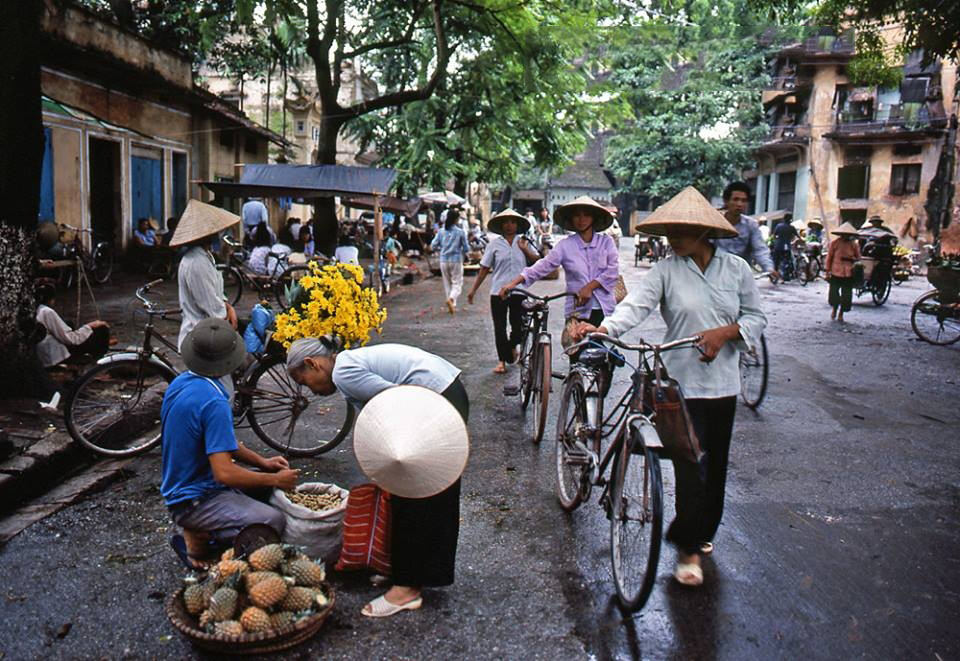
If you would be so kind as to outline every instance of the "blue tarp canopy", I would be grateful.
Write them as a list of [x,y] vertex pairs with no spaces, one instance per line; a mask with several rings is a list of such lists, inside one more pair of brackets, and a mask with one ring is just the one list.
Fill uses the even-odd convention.
[[396,177],[396,171],[392,169],[334,165],[253,164],[245,166],[239,182],[199,182],[217,195],[238,198],[243,197],[290,198],[308,199],[341,195],[383,195],[390,190]]

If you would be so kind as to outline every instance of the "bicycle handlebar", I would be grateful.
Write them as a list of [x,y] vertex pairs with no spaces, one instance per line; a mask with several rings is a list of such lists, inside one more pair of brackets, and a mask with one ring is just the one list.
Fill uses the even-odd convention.
[[551,301],[569,296],[575,297],[578,294],[571,292],[565,292],[548,296],[540,296],[518,287],[510,289],[508,293],[512,294],[516,293],[524,296],[530,298],[546,303]]
[[607,342],[627,351],[654,352],[659,353],[679,348],[693,347],[702,353],[702,349],[698,345],[703,336],[691,336],[659,344],[652,344],[642,341],[638,344],[628,344],[604,333],[594,332],[589,334],[582,340],[572,345],[565,350],[568,354],[572,354],[593,341]]
[[238,242],[232,237],[228,235],[225,235],[220,238],[228,245],[233,248],[237,248],[242,247],[242,243]]
[[146,294],[150,291],[151,288],[163,282],[163,279],[157,279],[142,286],[136,290],[136,297],[142,302],[144,307],[149,314],[155,314],[163,316],[170,314],[176,314],[180,313],[180,309],[176,308],[166,309],[158,309],[156,304],[147,298]]

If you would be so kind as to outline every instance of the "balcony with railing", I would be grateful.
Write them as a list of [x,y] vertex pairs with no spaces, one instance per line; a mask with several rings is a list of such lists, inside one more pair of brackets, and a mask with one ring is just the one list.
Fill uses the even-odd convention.
[[902,102],[889,105],[885,110],[881,107],[875,112],[865,112],[847,109],[838,112],[834,130],[827,137],[840,138],[854,136],[865,138],[873,137],[879,140],[901,138],[908,134],[919,134],[939,131],[946,127],[946,118],[943,111],[942,103],[922,102]]

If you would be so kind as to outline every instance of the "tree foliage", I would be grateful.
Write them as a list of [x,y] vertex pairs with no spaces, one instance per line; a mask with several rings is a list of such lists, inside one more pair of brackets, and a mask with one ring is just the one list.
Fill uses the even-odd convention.
[[[450,38],[456,51],[455,62],[431,98],[365,116],[350,127],[350,132],[383,156],[383,162],[399,170],[401,186],[408,191],[419,186],[439,188],[452,177],[459,182],[475,179],[494,182],[512,181],[522,164],[553,170],[565,165],[571,156],[584,148],[586,131],[602,117],[617,113],[618,103],[600,103],[598,96],[603,90],[603,83],[591,83],[589,65],[597,53],[586,48],[591,33],[597,34],[597,14],[569,8],[550,14],[545,3],[529,3],[521,8],[511,4],[500,10],[491,5],[486,12],[460,8],[452,17]],[[405,69],[390,58],[379,58],[379,83],[396,86]]]
[[764,50],[758,37],[760,29],[742,0],[723,0],[714,3],[688,2],[671,4],[660,16],[615,42],[612,79],[629,101],[636,119],[612,140],[606,161],[617,177],[623,191],[664,198],[672,195],[691,184],[707,195],[718,194],[729,180],[739,178],[740,171],[754,162],[753,153],[765,136],[760,92],[767,82]]

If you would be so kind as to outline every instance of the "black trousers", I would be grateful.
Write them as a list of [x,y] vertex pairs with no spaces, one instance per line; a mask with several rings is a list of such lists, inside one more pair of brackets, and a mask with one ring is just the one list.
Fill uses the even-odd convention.
[[88,355],[94,359],[98,359],[106,353],[109,347],[109,329],[102,326],[93,329],[92,334],[83,342],[77,346],[69,347],[70,355],[70,360],[77,360]]
[[722,519],[729,450],[736,408],[736,396],[713,399],[686,399],[686,405],[705,456],[699,465],[684,461],[673,461],[676,478],[676,517],[669,527],[666,538],[685,554],[699,553],[699,544],[712,541]]
[[[519,344],[523,329],[522,312],[523,296],[510,296],[505,300],[493,294],[490,298],[490,303],[498,360],[508,363],[513,362],[513,351]],[[507,321],[509,317],[510,332],[508,336],[507,329]]]
[[852,306],[852,301],[854,278],[852,277],[843,278],[836,276],[831,276],[829,283],[828,301],[830,306],[834,308],[839,307],[843,313],[851,310]]
[[[459,480],[439,494],[424,499],[410,499],[391,495],[391,566],[392,580],[395,585],[414,587],[451,585],[454,581],[456,553],[459,533],[461,480]],[[469,400],[466,392],[458,377],[441,395],[455,407],[466,424],[469,414]]]

